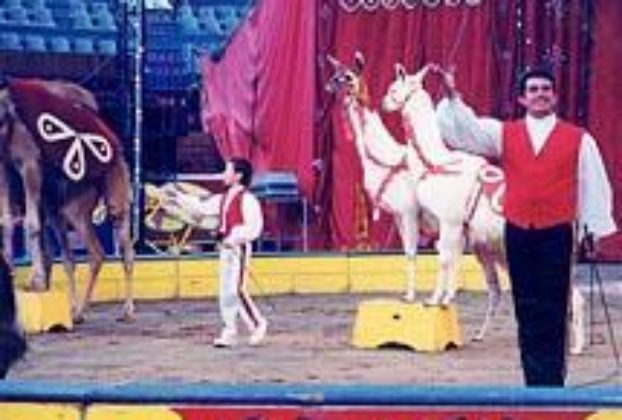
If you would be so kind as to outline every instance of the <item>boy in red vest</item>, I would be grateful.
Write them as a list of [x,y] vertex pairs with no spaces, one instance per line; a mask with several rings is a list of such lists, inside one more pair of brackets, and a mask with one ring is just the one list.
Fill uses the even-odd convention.
[[239,314],[250,332],[249,344],[257,345],[262,342],[266,334],[268,324],[251,298],[247,290],[248,267],[250,263],[252,248],[252,241],[259,237],[263,227],[263,217],[260,204],[257,199],[248,189],[251,183],[253,172],[251,164],[247,159],[233,158],[227,162],[224,174],[224,182],[228,189],[224,194],[221,204],[219,232],[220,240],[220,277],[219,304],[223,327],[220,334],[212,343],[217,347],[233,347],[237,342],[238,334],[237,323]]
[[517,325],[521,359],[525,381],[528,386],[564,386],[566,371],[565,367],[567,315],[575,221],[579,221],[580,235],[584,231],[597,238],[613,233],[616,228],[612,215],[612,190],[594,138],[584,130],[561,120],[555,114],[557,99],[553,74],[544,69],[536,69],[525,72],[519,82],[520,93],[517,101],[526,109],[525,119],[507,122],[477,117],[471,109],[460,99],[452,74],[438,69],[441,74],[447,97],[438,106],[437,111],[444,138],[453,147],[499,160],[505,172],[507,189],[504,204],[504,215],[506,219],[505,242]]

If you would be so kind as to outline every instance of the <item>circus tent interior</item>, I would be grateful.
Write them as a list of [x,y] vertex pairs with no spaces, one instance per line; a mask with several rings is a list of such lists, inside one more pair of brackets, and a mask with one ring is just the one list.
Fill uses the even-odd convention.
[[[258,247],[265,251],[391,251],[399,248],[399,236],[388,213],[375,214],[373,200],[364,193],[362,167],[342,122],[343,117],[335,97],[324,89],[332,70],[327,55],[349,64],[358,50],[367,58],[363,75],[368,82],[371,106],[377,109],[399,61],[412,73],[427,63],[455,66],[457,82],[466,100],[482,114],[503,118],[518,117],[515,86],[518,75],[525,67],[544,64],[553,69],[560,83],[559,115],[586,127],[598,141],[614,191],[615,221],[622,222],[622,149],[617,145],[622,126],[616,112],[620,109],[622,47],[615,28],[622,17],[622,6],[617,2],[578,0],[560,1],[412,0],[324,0],[302,1],[270,0],[187,0],[132,2],[109,0],[1,0],[0,5],[0,69],[5,76],[72,79],[96,94],[106,120],[123,139],[128,160],[140,168],[140,184],[160,183],[183,174],[210,173],[221,169],[222,159],[237,155],[250,158],[266,183],[256,186],[263,196],[267,218],[266,238]],[[601,252],[603,259],[619,261],[622,236],[614,235],[605,239]],[[398,115],[382,114],[382,118],[397,140],[405,137]],[[140,226],[141,237],[155,243],[171,236]],[[211,237],[194,232],[200,250],[211,249]],[[135,130],[137,114],[141,117],[140,156],[136,157]],[[436,101],[442,96],[437,82],[431,79],[426,86]],[[137,113],[136,73],[141,75],[141,113]],[[144,44],[144,62],[136,63],[137,42]],[[105,224],[99,229],[105,238],[110,233]],[[109,242],[106,251],[115,252]]]

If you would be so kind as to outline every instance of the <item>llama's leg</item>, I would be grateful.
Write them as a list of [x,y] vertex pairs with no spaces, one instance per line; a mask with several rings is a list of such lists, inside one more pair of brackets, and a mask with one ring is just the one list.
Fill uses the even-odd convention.
[[418,223],[415,211],[413,214],[408,214],[398,218],[398,217],[395,218],[402,242],[402,244],[406,258],[406,265],[405,269],[406,273],[406,291],[404,297],[406,301],[411,302],[415,301],[416,295],[416,263],[418,239]]
[[463,236],[462,226],[457,226],[447,223],[440,223],[440,234],[437,246],[439,265],[439,269],[435,289],[433,293],[426,303],[430,305],[446,305],[452,302],[455,296],[457,287],[457,273],[459,265],[459,261],[463,250]]
[[28,237],[29,249],[32,262],[32,267],[30,279],[30,285],[31,289],[41,291],[47,289],[48,279],[46,278],[45,257],[43,248],[41,208],[41,174],[39,166],[35,163],[29,162],[23,165],[21,169],[21,173],[24,184],[26,206],[25,217],[25,224]]
[[586,330],[585,313],[585,299],[578,287],[574,286],[571,289],[571,326],[570,330],[571,340],[570,354],[576,355],[581,354],[585,351],[587,334]]
[[483,341],[490,323],[492,319],[495,315],[499,305],[501,296],[501,290],[499,277],[496,265],[496,261],[494,253],[486,244],[476,244],[474,247],[474,253],[484,273],[487,289],[487,295],[488,301],[485,316],[481,326],[473,337],[473,341]]
[[130,321],[134,319],[134,315],[133,284],[132,285],[133,271],[134,253],[133,242],[131,237],[130,214],[129,209],[121,217],[113,221],[115,228],[116,237],[118,241],[122,254],[124,270],[125,298],[125,302],[123,308],[123,313],[120,320],[125,321]]

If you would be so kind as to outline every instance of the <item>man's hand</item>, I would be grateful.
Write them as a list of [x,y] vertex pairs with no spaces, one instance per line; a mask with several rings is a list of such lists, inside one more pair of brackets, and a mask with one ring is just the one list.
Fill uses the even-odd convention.
[[443,89],[446,96],[451,99],[456,98],[459,96],[458,92],[456,88],[455,77],[455,66],[453,65],[446,70],[437,64],[430,65],[430,70],[436,73],[440,76]]

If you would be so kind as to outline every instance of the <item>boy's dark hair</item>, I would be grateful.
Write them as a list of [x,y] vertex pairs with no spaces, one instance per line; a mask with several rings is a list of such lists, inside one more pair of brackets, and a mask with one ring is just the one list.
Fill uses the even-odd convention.
[[545,67],[536,67],[532,68],[528,68],[520,75],[518,84],[519,92],[521,95],[525,93],[527,81],[533,78],[543,78],[549,80],[552,84],[554,90],[556,84],[555,77],[553,73],[549,68]]
[[246,187],[249,187],[252,181],[253,174],[253,170],[251,162],[247,159],[235,157],[230,160],[233,166],[234,172],[241,175],[240,183]]

